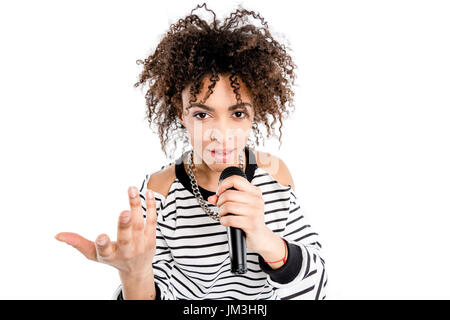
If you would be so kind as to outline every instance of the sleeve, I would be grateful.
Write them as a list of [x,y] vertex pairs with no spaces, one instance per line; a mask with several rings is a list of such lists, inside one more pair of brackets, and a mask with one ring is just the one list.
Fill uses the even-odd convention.
[[281,268],[274,270],[259,256],[259,262],[262,270],[269,275],[268,282],[274,287],[277,294],[281,300],[298,300],[302,299],[315,300],[320,300],[325,299],[326,295],[325,289],[328,277],[326,271],[325,262],[321,254],[321,246],[318,233],[314,232],[308,220],[300,206],[294,191],[290,187],[290,199],[289,212],[285,227],[281,236],[287,245],[288,253],[288,257],[286,262]]
[[[156,238],[156,252],[153,261],[153,268],[156,292],[156,300],[168,300],[172,299],[170,287],[170,281],[172,270],[173,258],[169,247],[160,229],[160,223],[164,221],[163,215],[161,211],[164,210],[165,198],[164,196],[154,191],[156,201],[157,215]],[[149,177],[147,174],[140,187],[139,194],[142,206],[144,219],[146,218],[146,207],[145,194],[147,190],[147,184]],[[115,300],[123,300],[122,291],[122,286],[121,283],[114,293],[112,299]]]

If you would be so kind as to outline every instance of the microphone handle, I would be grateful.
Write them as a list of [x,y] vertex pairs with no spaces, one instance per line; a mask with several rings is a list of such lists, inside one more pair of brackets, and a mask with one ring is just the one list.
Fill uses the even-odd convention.
[[[231,266],[231,272],[235,274],[243,274],[247,272],[246,256],[247,256],[246,252],[246,248],[245,233],[242,229],[228,226],[227,229],[228,241],[230,254]],[[231,187],[230,190],[237,190],[233,187]]]

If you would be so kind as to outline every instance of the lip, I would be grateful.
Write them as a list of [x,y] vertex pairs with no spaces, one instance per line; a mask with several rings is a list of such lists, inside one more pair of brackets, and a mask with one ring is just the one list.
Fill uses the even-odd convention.
[[214,149],[209,151],[212,151],[210,152],[221,153],[228,153],[234,151],[234,149]]
[[231,158],[234,153],[235,149],[213,149],[215,150],[210,150],[211,156],[217,161],[226,162],[231,159]]

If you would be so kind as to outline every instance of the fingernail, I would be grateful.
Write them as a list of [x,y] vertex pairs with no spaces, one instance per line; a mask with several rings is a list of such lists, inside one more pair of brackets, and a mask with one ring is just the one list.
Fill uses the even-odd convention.
[[101,246],[105,245],[106,241],[106,237],[101,237],[97,239],[97,244]]
[[121,222],[126,223],[128,222],[130,218],[130,214],[128,213],[124,213],[122,214],[121,214],[120,218]]
[[153,199],[154,197],[154,195],[152,191],[150,190],[148,190],[147,193],[147,195],[146,195],[148,199]]
[[129,193],[130,197],[135,198],[137,195],[137,191],[135,187],[130,187],[129,189]]

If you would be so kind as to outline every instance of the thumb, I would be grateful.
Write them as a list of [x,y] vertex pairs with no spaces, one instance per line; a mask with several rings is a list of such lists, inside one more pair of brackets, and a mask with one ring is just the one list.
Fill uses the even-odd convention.
[[214,205],[216,205],[218,197],[217,195],[211,195],[213,196],[209,196],[207,200],[209,200],[207,201]]
[[62,232],[55,235],[55,239],[59,241],[64,242],[72,246],[80,252],[87,258],[94,261],[98,261],[97,259],[95,243],[86,239],[78,234],[70,232]]

